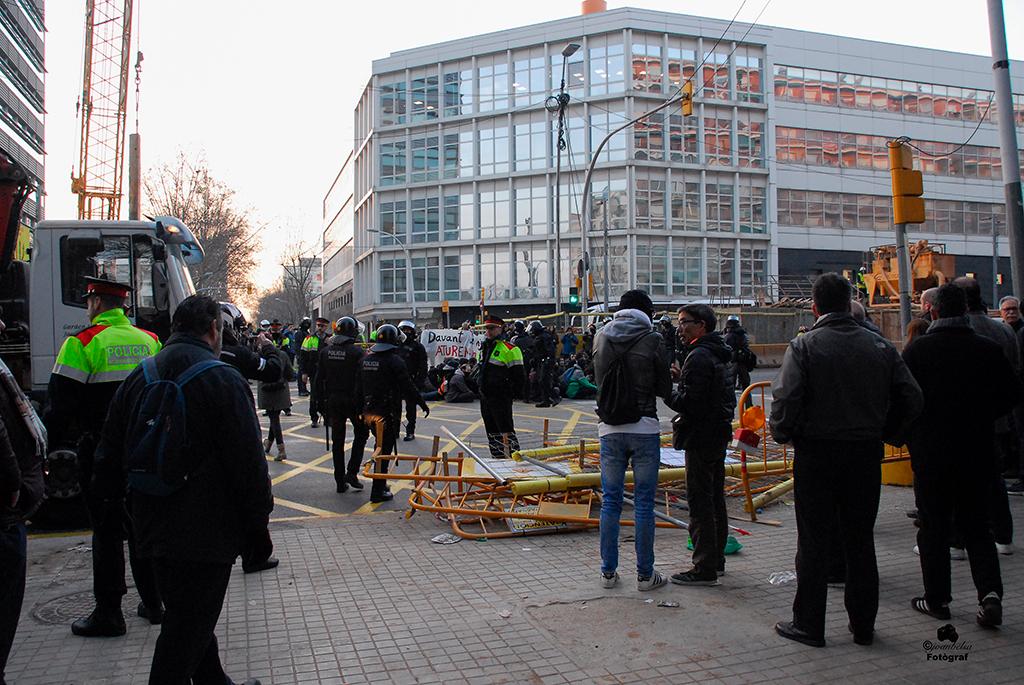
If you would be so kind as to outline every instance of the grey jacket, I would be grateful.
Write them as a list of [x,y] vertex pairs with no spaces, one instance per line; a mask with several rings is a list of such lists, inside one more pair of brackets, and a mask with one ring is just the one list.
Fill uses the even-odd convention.
[[820,317],[809,332],[792,340],[785,353],[781,369],[772,386],[773,396],[769,426],[776,441],[782,443],[803,439],[854,440],[884,440],[893,444],[901,444],[911,421],[919,415],[924,405],[920,388],[891,342],[858,325],[849,313],[832,313]]
[[633,343],[637,343],[628,351],[626,360],[629,376],[633,381],[634,397],[643,416],[657,417],[657,397],[663,398],[666,402],[671,398],[672,382],[668,364],[663,353],[662,337],[655,332],[647,316],[638,310],[627,309],[616,312],[613,320],[598,331],[594,339],[594,364],[596,383],[600,388],[606,372],[614,359]]
[[[1017,336],[1009,325],[1001,321],[991,318],[985,310],[967,312],[967,317],[972,329],[978,334],[995,342],[999,345],[1014,371],[1015,375],[1019,377],[1021,372],[1021,359]],[[1005,434],[1013,429],[1008,414],[996,419],[995,430],[997,434]]]

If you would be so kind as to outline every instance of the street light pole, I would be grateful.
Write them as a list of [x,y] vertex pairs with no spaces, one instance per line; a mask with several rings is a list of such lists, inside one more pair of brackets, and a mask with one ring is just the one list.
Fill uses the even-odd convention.
[[565,146],[564,135],[565,112],[570,99],[569,94],[565,92],[565,88],[567,72],[567,58],[572,55],[580,48],[580,44],[570,43],[561,52],[563,59],[561,81],[558,95],[552,95],[545,101],[545,108],[551,114],[557,113],[557,126],[556,149],[554,226],[555,239],[555,313],[561,312],[561,247],[560,243],[561,223],[561,153]]
[[[411,254],[408,248],[402,239],[397,234],[387,233],[401,247],[405,254],[406,258],[406,263],[405,267],[406,275],[406,292],[407,298],[411,306],[411,314],[415,323],[417,316],[417,309],[412,284]],[[366,228],[367,232],[381,234],[385,234],[378,229],[370,228]]]

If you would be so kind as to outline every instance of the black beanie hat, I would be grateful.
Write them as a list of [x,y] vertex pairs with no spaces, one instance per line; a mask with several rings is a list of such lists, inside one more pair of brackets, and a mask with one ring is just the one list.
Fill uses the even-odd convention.
[[653,320],[654,308],[653,302],[647,293],[643,290],[635,289],[626,292],[622,294],[619,304],[619,309],[636,309],[645,313],[649,318]]

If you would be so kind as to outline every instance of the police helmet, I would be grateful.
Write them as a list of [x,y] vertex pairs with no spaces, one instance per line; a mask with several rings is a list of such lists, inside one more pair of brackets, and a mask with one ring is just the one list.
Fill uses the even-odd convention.
[[408,320],[404,320],[399,323],[398,327],[401,331],[401,329],[409,329],[415,331],[416,326],[412,321]]
[[380,349],[389,349],[400,344],[402,335],[394,325],[388,324],[384,324],[377,329],[376,334],[376,341],[377,345],[373,346],[375,350],[383,345],[387,346]]
[[338,319],[335,323],[335,330],[338,335],[353,338],[359,337],[359,328],[357,323],[354,318],[346,316]]
[[269,328],[270,324],[270,320],[262,319],[260,323],[261,328],[265,328],[263,329]]
[[528,329],[528,332],[534,335],[538,335],[543,332],[544,328],[543,324],[539,321],[535,320],[530,322]]
[[729,315],[726,320],[726,326],[735,325],[740,325],[740,319],[738,315]]

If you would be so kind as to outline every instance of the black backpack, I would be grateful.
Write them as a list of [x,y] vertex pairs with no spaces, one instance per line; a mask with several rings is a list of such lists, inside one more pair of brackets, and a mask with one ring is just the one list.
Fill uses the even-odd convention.
[[193,464],[193,456],[188,444],[186,420],[186,410],[183,386],[209,369],[228,365],[213,358],[192,365],[172,380],[160,378],[154,358],[147,358],[141,365],[146,383],[138,400],[139,412],[126,437],[125,449],[129,486],[132,491],[154,496],[168,496],[186,486]]
[[[626,357],[629,351],[647,335],[640,336],[626,347],[624,351],[612,360],[600,384],[597,395],[597,415],[605,425],[619,425],[635,423],[642,417],[636,401],[633,386],[626,363]],[[609,341],[609,346],[614,352],[614,344]]]

